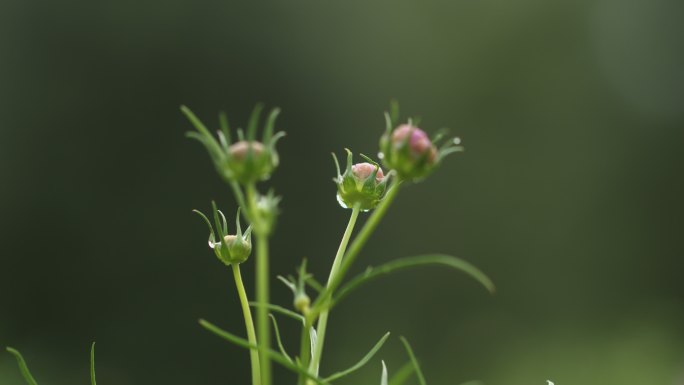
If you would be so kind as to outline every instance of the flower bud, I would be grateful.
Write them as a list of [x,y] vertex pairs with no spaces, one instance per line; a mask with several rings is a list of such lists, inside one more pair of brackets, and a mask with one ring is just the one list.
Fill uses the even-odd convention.
[[419,180],[430,174],[438,165],[443,158],[449,154],[463,150],[456,138],[437,149],[436,143],[443,137],[439,134],[435,139],[431,140],[425,131],[416,126],[412,122],[395,126],[398,115],[398,107],[394,104],[392,114],[386,113],[386,131],[380,140],[380,156],[384,166],[396,172],[399,179],[406,180]]
[[228,249],[229,256],[232,263],[241,263],[247,260],[251,252],[252,247],[251,244],[251,240],[245,240],[243,237],[235,235],[226,235],[224,238],[224,242]]
[[367,158],[370,163],[366,162],[354,164],[352,166],[352,153],[347,149],[348,156],[347,159],[347,166],[343,175],[341,173],[337,157],[333,153],[333,158],[337,167],[337,177],[333,179],[337,185],[337,198],[339,203],[345,208],[352,208],[357,204],[362,211],[367,211],[376,207],[384,195],[389,177],[386,177],[378,164]]
[[230,179],[234,179],[243,184],[253,183],[262,180],[267,180],[278,162],[274,163],[273,153],[267,149],[262,143],[255,141],[247,141],[243,140],[233,144],[228,148],[226,160],[224,164],[224,170],[226,178]]
[[306,293],[302,292],[295,296],[294,301],[294,308],[298,311],[303,314],[307,314],[309,311],[310,303],[310,299]]
[[219,174],[228,181],[234,181],[245,185],[268,179],[279,163],[279,158],[274,146],[278,140],[284,136],[284,132],[273,133],[275,121],[280,110],[276,108],[271,111],[266,122],[261,142],[256,140],[256,132],[263,106],[259,103],[253,111],[247,127],[246,138],[242,130],[238,128],[238,141],[231,144],[231,137],[227,119],[221,114],[221,128],[218,132],[218,140],[214,137],[199,119],[186,107],[181,107],[183,111],[196,128],[198,132],[188,132],[188,136],[201,142],[207,149]]
[[296,278],[290,274],[287,278],[280,276],[276,277],[287,286],[292,292],[294,296],[293,304],[294,308],[302,314],[306,316],[310,310],[311,301],[305,290],[307,280],[313,277],[311,274],[307,273],[306,268],[306,259],[304,259],[298,270],[298,277]]
[[[251,253],[252,246],[251,243],[251,234],[252,228],[249,226],[243,235],[240,223],[240,211],[239,209],[236,218],[236,234],[228,234],[227,223],[226,219],[222,212],[216,208],[215,202],[212,202],[213,215],[218,237],[216,235],[210,220],[204,214],[197,210],[192,210],[202,217],[207,224],[210,232],[208,242],[209,246],[214,252],[218,259],[227,265],[238,264],[246,261]],[[222,241],[215,241],[219,239]]]
[[244,140],[235,143],[230,146],[228,151],[231,156],[237,160],[245,160],[250,150],[253,151],[253,155],[259,157],[264,151],[264,146],[259,142],[254,141],[250,142]]

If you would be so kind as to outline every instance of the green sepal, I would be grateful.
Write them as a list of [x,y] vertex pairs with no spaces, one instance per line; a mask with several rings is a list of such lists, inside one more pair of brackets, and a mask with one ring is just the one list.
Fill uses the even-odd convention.
[[6,350],[15,357],[21,373],[25,381],[30,385],[37,385],[36,381],[32,375],[23,357],[20,352],[13,348],[7,346]]

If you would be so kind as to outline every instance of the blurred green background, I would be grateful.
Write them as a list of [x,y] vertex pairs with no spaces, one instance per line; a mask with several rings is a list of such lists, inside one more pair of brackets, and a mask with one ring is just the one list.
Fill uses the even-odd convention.
[[[248,384],[248,354],[200,329],[196,322],[200,316],[241,334],[244,328],[231,276],[206,247],[206,226],[189,210],[208,209],[211,198],[231,213],[236,206],[227,188],[218,179],[203,148],[182,135],[191,127],[177,108],[185,103],[212,125],[219,110],[226,110],[233,124],[243,124],[256,101],[283,107],[278,126],[289,134],[279,145],[282,163],[270,184],[284,197],[277,235],[273,240],[273,274],[288,274],[306,256],[318,278],[324,280],[349,214],[336,204],[331,151],[375,154],[384,123],[382,113],[394,96],[406,115],[420,115],[428,132],[448,125],[467,147],[425,182],[405,190],[360,258],[356,270],[401,256],[438,251],[464,257],[490,274],[499,291],[492,297],[467,276],[430,267],[378,281],[342,304],[333,314],[323,366],[325,374],[355,363],[385,330],[411,339],[431,385],[479,379],[489,385],[600,384],[684,384],[684,202],[684,49],[684,3],[675,0],[363,1],[58,1],[1,0],[0,11],[0,343],[21,349],[39,382],[57,385],[87,384],[88,343],[97,340],[98,378],[102,384]],[[392,373],[407,360],[396,337],[380,353]],[[11,355],[0,353],[0,384],[22,384]],[[380,362],[376,360],[342,384],[379,384]],[[298,339],[296,326],[283,319],[284,338],[293,351]],[[288,306],[291,294],[274,282],[274,301]],[[251,288],[254,267],[248,262],[243,272]],[[290,374],[282,371],[278,384],[292,383]]]

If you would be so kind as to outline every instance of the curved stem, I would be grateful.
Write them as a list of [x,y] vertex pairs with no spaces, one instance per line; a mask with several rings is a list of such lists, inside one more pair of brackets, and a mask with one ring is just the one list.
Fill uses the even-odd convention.
[[334,290],[338,288],[351,266],[366,243],[386,213],[389,207],[397,195],[402,182],[398,180],[389,190],[384,198],[376,208],[350,246],[335,277],[330,281],[325,289],[313,304],[310,315],[314,317],[323,311],[322,307],[327,306]]
[[[232,264],[232,265],[234,277],[238,292],[246,326],[247,334],[249,343],[258,347],[250,306],[242,279],[238,263]],[[252,377],[252,385],[261,385],[261,373],[259,355],[257,350],[250,350],[250,354]]]
[[256,302],[260,304],[256,312],[257,321],[256,326],[259,345],[259,352],[261,368],[261,385],[271,385],[271,359],[268,353],[271,343],[270,329],[267,304],[269,304],[269,261],[268,236],[265,232],[264,226],[257,212],[257,194],[255,184],[247,184],[246,190],[248,209],[254,230],[256,241]]
[[[353,206],[352,213],[337,252],[329,275],[328,284],[332,282],[337,275],[351,235],[360,211],[360,206],[357,204]],[[329,313],[329,309],[325,309],[320,313],[320,317],[317,324],[317,337],[312,359],[308,370],[318,376],[320,362],[324,345]]]

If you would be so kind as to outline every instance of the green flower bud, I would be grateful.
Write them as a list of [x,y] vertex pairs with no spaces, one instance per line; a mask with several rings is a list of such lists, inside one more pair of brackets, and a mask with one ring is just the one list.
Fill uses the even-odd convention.
[[258,223],[260,227],[254,231],[259,231],[259,234],[270,234],[274,229],[279,211],[278,205],[281,199],[281,196],[276,196],[273,190],[269,190],[267,194],[263,195],[259,194],[256,199],[256,209],[253,214],[257,217],[253,219],[253,223]]
[[273,133],[275,122],[280,110],[276,108],[272,110],[267,119],[261,141],[256,141],[256,133],[260,118],[263,105],[258,104],[253,111],[248,124],[246,138],[242,129],[238,129],[238,141],[231,144],[231,137],[227,119],[224,114],[220,116],[221,130],[218,131],[218,141],[204,125],[188,108],[183,106],[181,109],[196,128],[197,132],[188,132],[188,136],[201,142],[207,149],[219,174],[228,181],[234,181],[245,185],[268,179],[279,163],[279,158],[275,148],[277,141],[284,136],[284,132]]
[[305,290],[307,280],[312,279],[312,275],[306,271],[306,259],[304,259],[298,270],[298,277],[296,278],[290,274],[287,278],[280,276],[276,277],[287,286],[292,292],[294,296],[293,305],[295,309],[305,316],[309,313],[311,301]]
[[293,305],[296,310],[303,314],[307,314],[309,312],[310,308],[310,303],[311,303],[310,299],[307,294],[302,292],[296,296],[295,296]]
[[347,148],[347,165],[344,174],[341,174],[339,163],[335,154],[333,152],[333,158],[337,168],[337,177],[333,179],[337,186],[337,198],[339,203],[345,208],[352,208],[357,204],[363,212],[375,208],[383,197],[387,188],[387,183],[390,175],[386,177],[378,164],[370,159],[362,155],[369,163],[359,163],[352,165],[352,153]]
[[398,106],[394,103],[392,110],[392,114],[386,113],[386,131],[380,139],[380,151],[379,156],[385,166],[395,171],[401,180],[421,180],[434,171],[444,157],[452,153],[464,150],[462,149],[459,138],[455,138],[443,145],[438,149],[437,144],[444,134],[437,135],[432,141],[422,129],[416,127],[409,119],[409,123],[396,126],[394,121],[398,118]]
[[212,202],[212,208],[215,225],[217,231],[215,232],[210,220],[204,214],[197,210],[192,210],[204,219],[208,226],[210,231],[208,243],[210,248],[213,250],[218,259],[227,265],[236,264],[246,261],[251,253],[252,246],[251,243],[251,236],[252,228],[249,226],[243,235],[240,223],[240,212],[239,208],[236,218],[236,234],[228,234],[228,230],[226,218],[222,212],[216,208],[215,202]]

